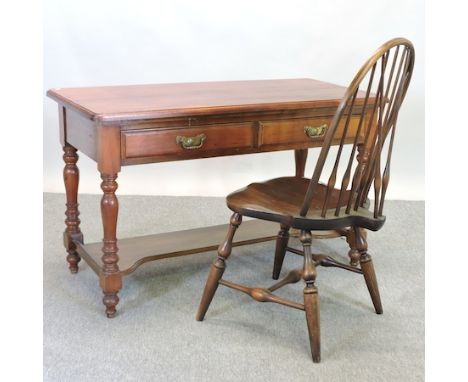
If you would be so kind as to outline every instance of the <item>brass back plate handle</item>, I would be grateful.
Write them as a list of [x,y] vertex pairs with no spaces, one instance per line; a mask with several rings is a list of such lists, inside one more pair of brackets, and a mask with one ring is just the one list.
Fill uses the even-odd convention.
[[328,126],[327,124],[323,124],[320,126],[304,126],[304,131],[306,135],[310,138],[316,138],[324,136],[327,130]]
[[194,149],[201,148],[207,136],[203,133],[193,137],[177,136],[176,139],[176,143],[180,145],[182,148],[187,149]]

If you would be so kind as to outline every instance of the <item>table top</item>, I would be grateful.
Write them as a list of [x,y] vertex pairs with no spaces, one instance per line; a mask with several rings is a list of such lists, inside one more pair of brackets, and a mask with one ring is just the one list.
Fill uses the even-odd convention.
[[65,106],[76,110],[92,120],[100,122],[115,122],[127,120],[147,119],[198,115],[277,110],[286,110],[325,107],[337,107],[346,89],[345,87],[311,79],[280,79],[274,80],[235,81],[186,83],[158,84],[69,88],[52,89],[47,92],[48,96]]

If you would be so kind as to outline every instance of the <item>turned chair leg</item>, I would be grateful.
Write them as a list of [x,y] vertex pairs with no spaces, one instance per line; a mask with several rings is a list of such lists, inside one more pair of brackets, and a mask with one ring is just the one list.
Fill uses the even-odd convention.
[[281,228],[278,234],[276,241],[276,245],[274,263],[272,278],[276,281],[279,277],[284,259],[289,239],[289,228],[291,227],[281,224]]
[[383,310],[380,296],[375,271],[373,265],[371,256],[366,253],[361,256],[360,262],[361,266],[367,287],[371,297],[375,310],[377,314],[382,314]]
[[319,363],[321,358],[320,351],[320,308],[318,290],[315,285],[316,273],[315,264],[312,258],[311,247],[312,236],[310,231],[303,230],[301,233],[300,238],[304,251],[304,263],[303,278],[306,284],[304,291],[304,305],[309,335],[312,359],[314,363]]
[[355,244],[355,248],[350,251],[350,257],[358,259],[364,276],[365,281],[373,303],[375,310],[377,314],[382,314],[383,310],[376,276],[371,257],[367,252],[368,245],[362,229],[355,227],[354,230]]
[[230,225],[225,239],[218,248],[218,253],[217,257],[213,263],[207,280],[196,317],[196,321],[202,321],[208,309],[218,287],[218,283],[222,276],[226,267],[225,262],[230,255],[232,250],[232,243],[235,232],[241,223],[242,217],[239,213],[234,213],[230,219]]

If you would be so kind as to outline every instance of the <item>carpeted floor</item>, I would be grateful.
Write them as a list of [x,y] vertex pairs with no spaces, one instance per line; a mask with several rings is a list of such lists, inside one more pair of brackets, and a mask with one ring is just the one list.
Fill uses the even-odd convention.
[[[369,252],[373,255],[384,309],[384,315],[375,314],[362,276],[334,268],[318,268],[318,285],[321,301],[322,363],[313,365],[311,359],[304,312],[273,304],[260,304],[243,294],[223,287],[219,288],[204,322],[196,322],[194,317],[214,252],[145,264],[125,279],[115,319],[105,318],[97,276],[82,260],[78,274],[72,276],[67,270],[62,240],[65,196],[61,194],[44,194],[44,381],[51,381],[319,381],[424,381],[424,202],[389,201],[386,205],[387,223],[379,233],[369,233]],[[120,237],[134,236],[228,222],[229,214],[222,198],[121,196],[118,233]],[[226,273],[226,279],[254,286],[268,286],[272,284],[271,276],[274,242],[234,248]],[[80,197],[81,225],[87,243],[102,239],[99,196],[84,195]],[[313,250],[346,261],[347,243],[341,239],[314,242]],[[280,295],[301,302],[303,284],[299,283],[282,289]],[[289,270],[303,266],[301,257],[290,254],[285,259],[282,276]]]

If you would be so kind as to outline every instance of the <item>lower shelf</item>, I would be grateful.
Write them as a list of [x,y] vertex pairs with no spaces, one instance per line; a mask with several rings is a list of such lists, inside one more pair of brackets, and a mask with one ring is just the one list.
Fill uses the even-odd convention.
[[[227,224],[158,234],[122,239],[118,241],[119,268],[123,276],[129,274],[136,270],[139,266],[146,262],[168,258],[188,255],[216,250],[225,237],[228,228]],[[234,237],[233,246],[240,246],[274,240],[280,228],[278,223],[253,219],[245,221],[240,225]],[[83,244],[75,242],[79,254],[99,276],[101,270],[102,242]],[[312,231],[314,239],[338,237],[340,233],[333,231],[322,231],[318,232]],[[291,237],[299,236],[299,231],[291,229]]]
[[[227,232],[228,225],[214,226],[138,237],[122,239],[118,241],[119,268],[124,276],[134,271],[143,263],[156,260],[205,252],[215,250],[224,238]],[[233,245],[238,246],[274,240],[279,230],[279,224],[260,220],[249,220],[242,223],[236,233]],[[101,268],[102,242],[86,244],[75,242],[78,254],[86,261],[98,275]]]

